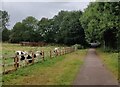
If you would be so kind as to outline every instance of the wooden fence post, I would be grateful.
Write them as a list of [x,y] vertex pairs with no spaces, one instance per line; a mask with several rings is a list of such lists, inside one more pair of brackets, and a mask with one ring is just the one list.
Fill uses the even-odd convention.
[[5,58],[3,56],[3,66],[2,64],[3,68],[3,74],[5,74]]
[[64,49],[62,49],[62,55],[64,55]]
[[72,52],[72,48],[70,48],[70,52]]
[[52,51],[50,49],[50,58],[52,58]]
[[69,52],[71,53],[71,48],[69,48]]
[[43,61],[45,61],[44,56],[44,51],[42,51],[42,55]]
[[58,51],[56,49],[56,56],[58,56]]
[[63,55],[62,48],[61,50],[61,55]]
[[68,52],[68,48],[66,48],[66,55]]
[[69,48],[67,48],[68,54],[69,52]]
[[64,56],[65,54],[65,47],[63,50]]
[[69,53],[69,48],[67,48],[67,53]]
[[66,53],[66,47],[65,49],[65,55]]
[[19,61],[20,63],[18,56],[17,58],[17,66],[19,69]]
[[32,51],[32,64],[34,64],[34,53]]
[[59,55],[61,56],[61,48],[59,51]]
[[14,58],[14,66],[16,71],[19,66],[19,57],[18,59],[17,54]]

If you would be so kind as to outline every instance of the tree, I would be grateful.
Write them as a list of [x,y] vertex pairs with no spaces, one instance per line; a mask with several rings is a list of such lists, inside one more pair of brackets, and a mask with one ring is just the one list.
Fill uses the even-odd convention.
[[37,27],[38,20],[35,18],[31,16],[28,17],[21,22],[17,22],[14,26],[12,30],[12,32],[10,36],[10,41],[13,42],[17,42],[26,41],[35,42],[33,41],[37,42],[39,39],[38,26]]
[[9,15],[7,11],[1,11],[0,9],[0,14],[1,14],[0,18],[0,22],[2,25],[2,29],[8,28],[7,27],[9,20]]
[[53,25],[53,20],[51,19],[46,18],[42,18],[39,22],[38,24],[39,28],[38,26],[38,32],[39,32],[41,37],[41,41],[47,42],[50,43],[54,42],[54,32],[52,27]]
[[[28,39],[25,41],[28,41],[33,42],[38,40],[39,38],[39,34],[37,33],[38,27],[37,23],[38,25],[38,20],[35,18],[31,16],[28,17],[22,21],[23,24],[25,29],[24,34],[28,36]],[[37,36],[38,36],[38,37],[37,38]]]
[[[17,22],[14,26],[12,30],[11,29],[10,42],[15,43],[17,43],[21,41],[27,40],[29,36],[26,36],[28,35],[24,33],[26,32],[23,31],[25,31],[25,27],[24,26],[21,22]],[[23,35],[27,35],[25,36]]]
[[94,3],[90,3],[90,4],[83,14],[81,18],[80,18],[82,25],[85,29],[86,40],[89,42],[93,42],[98,41],[105,45],[105,47],[115,49],[117,48],[117,43],[118,31],[120,27],[119,19],[120,17],[120,2],[114,2],[116,3],[110,2],[92,2]]
[[2,35],[2,40],[3,42],[8,41],[9,41],[9,37],[11,33],[11,31],[5,28],[4,30],[3,28]]
[[57,14],[59,15],[57,15],[53,18],[54,22],[55,39],[56,42],[62,44],[70,45],[77,44],[85,45],[85,37],[84,30],[80,23],[79,18],[82,14],[82,12],[80,11],[62,11]]
[[4,11],[1,11],[0,9],[0,15],[1,13],[0,18],[0,36],[2,36],[2,38],[1,37],[0,40],[2,39],[3,42],[4,41],[8,41],[9,40],[10,30],[7,29],[8,24],[9,20],[9,17],[8,12]]

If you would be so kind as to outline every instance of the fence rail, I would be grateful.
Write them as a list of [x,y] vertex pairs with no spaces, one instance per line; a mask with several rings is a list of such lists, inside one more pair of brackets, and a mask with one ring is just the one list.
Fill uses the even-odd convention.
[[[10,60],[13,62],[9,62],[7,63],[6,61],[8,58],[3,57],[2,58],[2,64],[0,64],[0,66],[2,69],[2,71],[3,75],[8,73],[12,71],[14,71],[22,67],[25,67],[40,61],[44,61],[48,59],[46,58],[50,58],[50,59],[54,58],[58,56],[64,55],[68,53],[70,53],[76,50],[75,48],[71,47],[67,47],[60,49],[55,52],[53,51],[55,50],[43,51],[45,50],[40,51],[42,52],[42,55],[41,55],[36,58],[34,58],[33,54],[34,56],[34,52],[32,52],[32,59],[26,59],[22,61],[19,61],[19,58],[17,56],[13,57],[14,56],[10,57],[8,57],[12,59]],[[33,62],[31,63],[26,62],[28,61],[30,60]]]

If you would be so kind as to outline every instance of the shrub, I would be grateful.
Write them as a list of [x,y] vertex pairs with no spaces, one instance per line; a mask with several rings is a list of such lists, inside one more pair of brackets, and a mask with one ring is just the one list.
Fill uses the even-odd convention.
[[71,46],[76,48],[79,49],[83,49],[84,47],[83,46],[79,44],[74,44],[76,45]]

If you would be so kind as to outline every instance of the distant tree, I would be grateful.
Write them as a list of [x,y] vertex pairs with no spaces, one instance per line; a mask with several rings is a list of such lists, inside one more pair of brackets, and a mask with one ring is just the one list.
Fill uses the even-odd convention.
[[[17,22],[14,26],[12,30],[11,29],[10,42],[16,43],[22,41],[23,41],[23,37],[24,31],[25,30],[24,26],[21,22]],[[24,36],[24,40],[25,40],[30,36],[25,35],[27,36]]]
[[37,27],[38,20],[35,18],[31,16],[30,16],[28,17],[21,22],[17,22],[14,26],[11,33],[10,37],[10,41],[13,42],[30,41],[31,42],[37,41],[36,42],[39,40],[38,25]]
[[2,38],[2,41],[8,41],[9,40],[10,30],[7,29],[8,24],[9,20],[9,15],[7,11],[1,11],[0,9],[0,38],[1,36],[0,41]]
[[0,14],[1,14],[0,18],[0,22],[2,25],[2,29],[8,28],[7,27],[9,20],[9,15],[7,11],[1,11],[0,9]]
[[[38,40],[39,38],[38,39],[39,35],[37,32],[38,28],[38,24],[37,26],[38,22],[39,21],[35,18],[31,16],[30,16],[28,17],[22,21],[23,24],[25,28],[25,32],[24,30],[25,35],[29,36],[28,37],[27,41],[33,42]],[[38,36],[38,37],[37,38],[37,36]]]
[[38,26],[38,31],[41,37],[41,41],[44,41],[50,43],[54,42],[54,35],[52,25],[53,27],[52,21],[54,20],[46,18],[42,18],[39,22],[38,24],[39,28]]
[[78,44],[85,45],[85,36],[83,27],[82,27],[80,22],[79,19],[81,17],[82,13],[81,11],[69,11],[71,12],[67,11],[62,11],[58,13],[58,15],[53,18],[54,22],[55,22],[54,25],[56,32],[56,37],[55,39],[57,43],[61,43],[62,45],[62,43],[68,45]]
[[11,30],[8,30],[6,27],[4,30],[3,28],[2,35],[2,40],[3,42],[7,41],[8,42],[9,41],[9,37],[11,33]]

